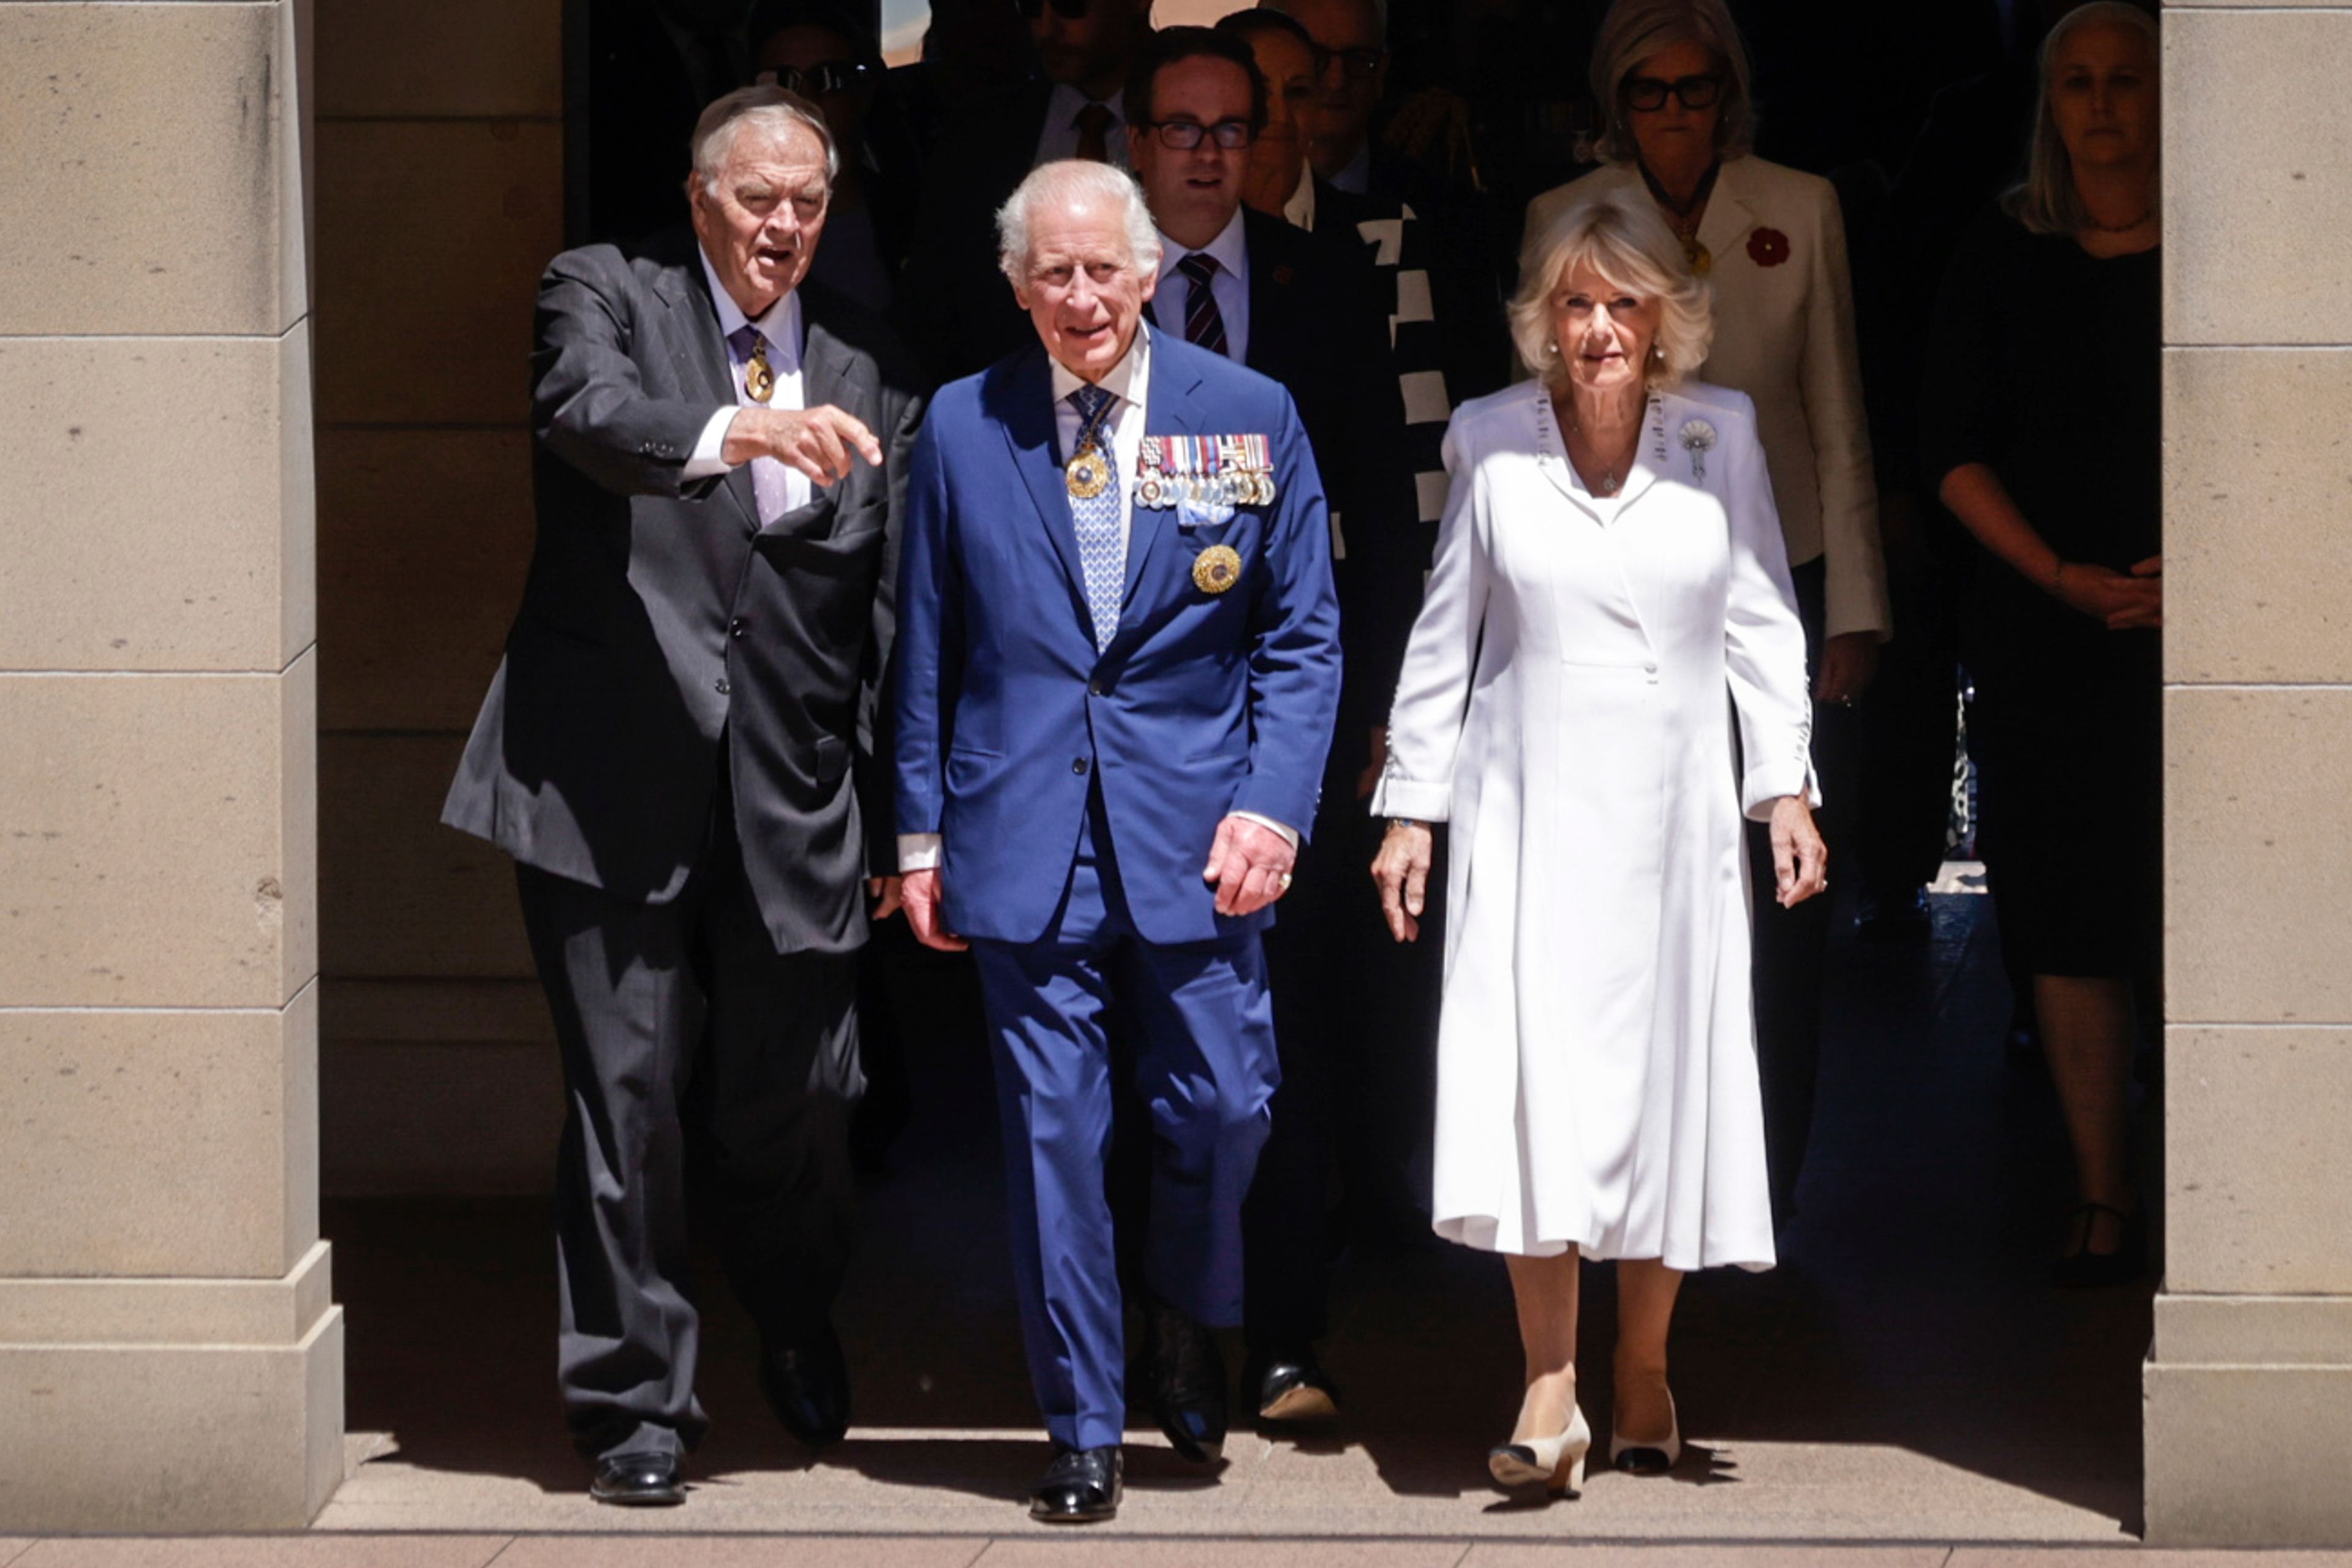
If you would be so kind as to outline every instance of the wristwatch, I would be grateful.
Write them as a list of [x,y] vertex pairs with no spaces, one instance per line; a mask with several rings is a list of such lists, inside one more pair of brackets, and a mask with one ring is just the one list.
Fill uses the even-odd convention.
[[1427,829],[1429,826],[1425,821],[1405,817],[1391,816],[1386,819],[1387,826],[1391,829],[1402,828],[1419,828]]

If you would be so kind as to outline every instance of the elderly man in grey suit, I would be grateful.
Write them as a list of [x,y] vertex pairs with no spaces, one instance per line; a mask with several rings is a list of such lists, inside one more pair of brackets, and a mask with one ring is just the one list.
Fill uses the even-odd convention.
[[556,1026],[569,1100],[556,1187],[561,1299],[559,1377],[574,1442],[594,1466],[592,1496],[621,1505],[682,1501],[679,1462],[707,1425],[693,1389],[698,1320],[687,1285],[688,1151],[700,1150],[728,1277],[761,1331],[761,1386],[782,1421],[811,1445],[837,1438],[848,1425],[847,1372],[829,1317],[846,1262],[850,1188],[845,1123],[858,1091],[854,961],[869,921],[896,908],[895,845],[871,729],[891,632],[899,499],[922,399],[886,326],[846,300],[803,283],[823,229],[837,154],[816,110],[782,89],[752,87],[717,100],[696,127],[690,226],[631,250],[596,245],[557,257],[541,281],[534,361],[537,539],[519,616],[444,810],[446,823],[496,843],[516,858],[522,914]]

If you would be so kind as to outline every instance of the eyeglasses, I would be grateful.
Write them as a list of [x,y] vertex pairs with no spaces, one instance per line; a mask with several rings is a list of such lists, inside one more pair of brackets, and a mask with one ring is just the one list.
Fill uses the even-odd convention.
[[1687,110],[1702,110],[1715,106],[1720,98],[1724,83],[1722,78],[1714,74],[1689,75],[1669,81],[1653,77],[1632,77],[1623,83],[1622,93],[1627,106],[1636,110],[1654,111],[1664,108],[1670,93]]
[[868,61],[825,62],[804,69],[788,67],[761,71],[755,80],[760,85],[775,86],[803,97],[817,97],[860,89],[869,85],[877,68]]
[[1039,19],[1049,5],[1055,15],[1065,19],[1074,20],[1085,16],[1090,0],[1015,0],[1019,11],[1025,19],[1033,21]]
[[1199,147],[1205,137],[1213,140],[1219,150],[1231,151],[1248,147],[1256,133],[1247,121],[1228,119],[1206,126],[1195,121],[1166,121],[1147,122],[1148,128],[1154,130],[1164,146],[1176,151],[1191,151]]
[[1333,66],[1337,65],[1345,79],[1361,84],[1372,78],[1386,58],[1386,48],[1373,47],[1335,50],[1314,46],[1313,53],[1316,72],[1318,79],[1328,75]]

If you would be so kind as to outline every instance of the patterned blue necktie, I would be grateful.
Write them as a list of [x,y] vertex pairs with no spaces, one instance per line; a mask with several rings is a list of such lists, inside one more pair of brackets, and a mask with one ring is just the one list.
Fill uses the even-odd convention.
[[1097,652],[1107,648],[1118,626],[1124,589],[1126,542],[1121,525],[1121,483],[1104,424],[1116,397],[1097,385],[1084,385],[1067,396],[1080,416],[1081,432],[1071,457],[1091,446],[1100,451],[1111,472],[1111,482],[1091,499],[1071,494],[1070,505]]

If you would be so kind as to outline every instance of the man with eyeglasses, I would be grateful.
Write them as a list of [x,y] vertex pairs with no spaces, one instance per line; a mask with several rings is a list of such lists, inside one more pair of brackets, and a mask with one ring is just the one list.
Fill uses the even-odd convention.
[[[1346,675],[1311,847],[1303,850],[1298,889],[1267,941],[1284,1082],[1274,1101],[1274,1131],[1245,1214],[1246,1407],[1271,1420],[1329,1416],[1335,1400],[1314,1348],[1324,1329],[1328,1236],[1329,1081],[1338,1069],[1337,1003],[1328,984],[1350,916],[1374,918],[1354,882],[1366,852],[1358,785],[1372,759],[1372,733],[1382,723],[1419,596],[1429,546],[1420,527],[1395,363],[1389,349],[1390,301],[1360,239],[1312,234],[1242,204],[1253,141],[1266,118],[1267,88],[1248,42],[1225,31],[1180,26],[1155,33],[1139,58],[1127,98],[1133,160],[1162,244],[1153,310],[1158,326],[1280,382],[1296,401],[1328,493]],[[1177,1392],[1202,1399],[1213,1381],[1215,1419],[1223,1426],[1223,1372],[1204,1372]]]
[[1508,287],[1507,245],[1495,238],[1496,214],[1479,195],[1381,141],[1374,132],[1374,120],[1387,93],[1390,62],[1383,0],[1258,0],[1258,5],[1291,16],[1305,29],[1313,47],[1319,89],[1318,112],[1307,136],[1308,159],[1317,175],[1342,193],[1367,199],[1378,212],[1427,224],[1426,265],[1438,316],[1450,323],[1444,344],[1444,365],[1450,394],[1458,402],[1500,389],[1514,374],[1503,326],[1502,302]]
[[913,236],[917,172],[908,166],[905,147],[869,134],[877,90],[884,73],[879,46],[863,10],[835,0],[763,0],[753,11],[748,34],[758,82],[782,88],[813,103],[824,119],[843,156],[828,214],[826,241],[813,261],[810,277],[876,311],[888,313]]
[[1139,46],[1150,36],[1150,0],[1017,0],[1043,78],[944,128],[939,151],[925,172],[916,250],[908,270],[909,334],[941,381],[974,373],[1024,344],[1031,331],[995,277],[992,226],[997,209],[1034,167],[1074,157],[1127,166],[1129,143],[1121,92]]

